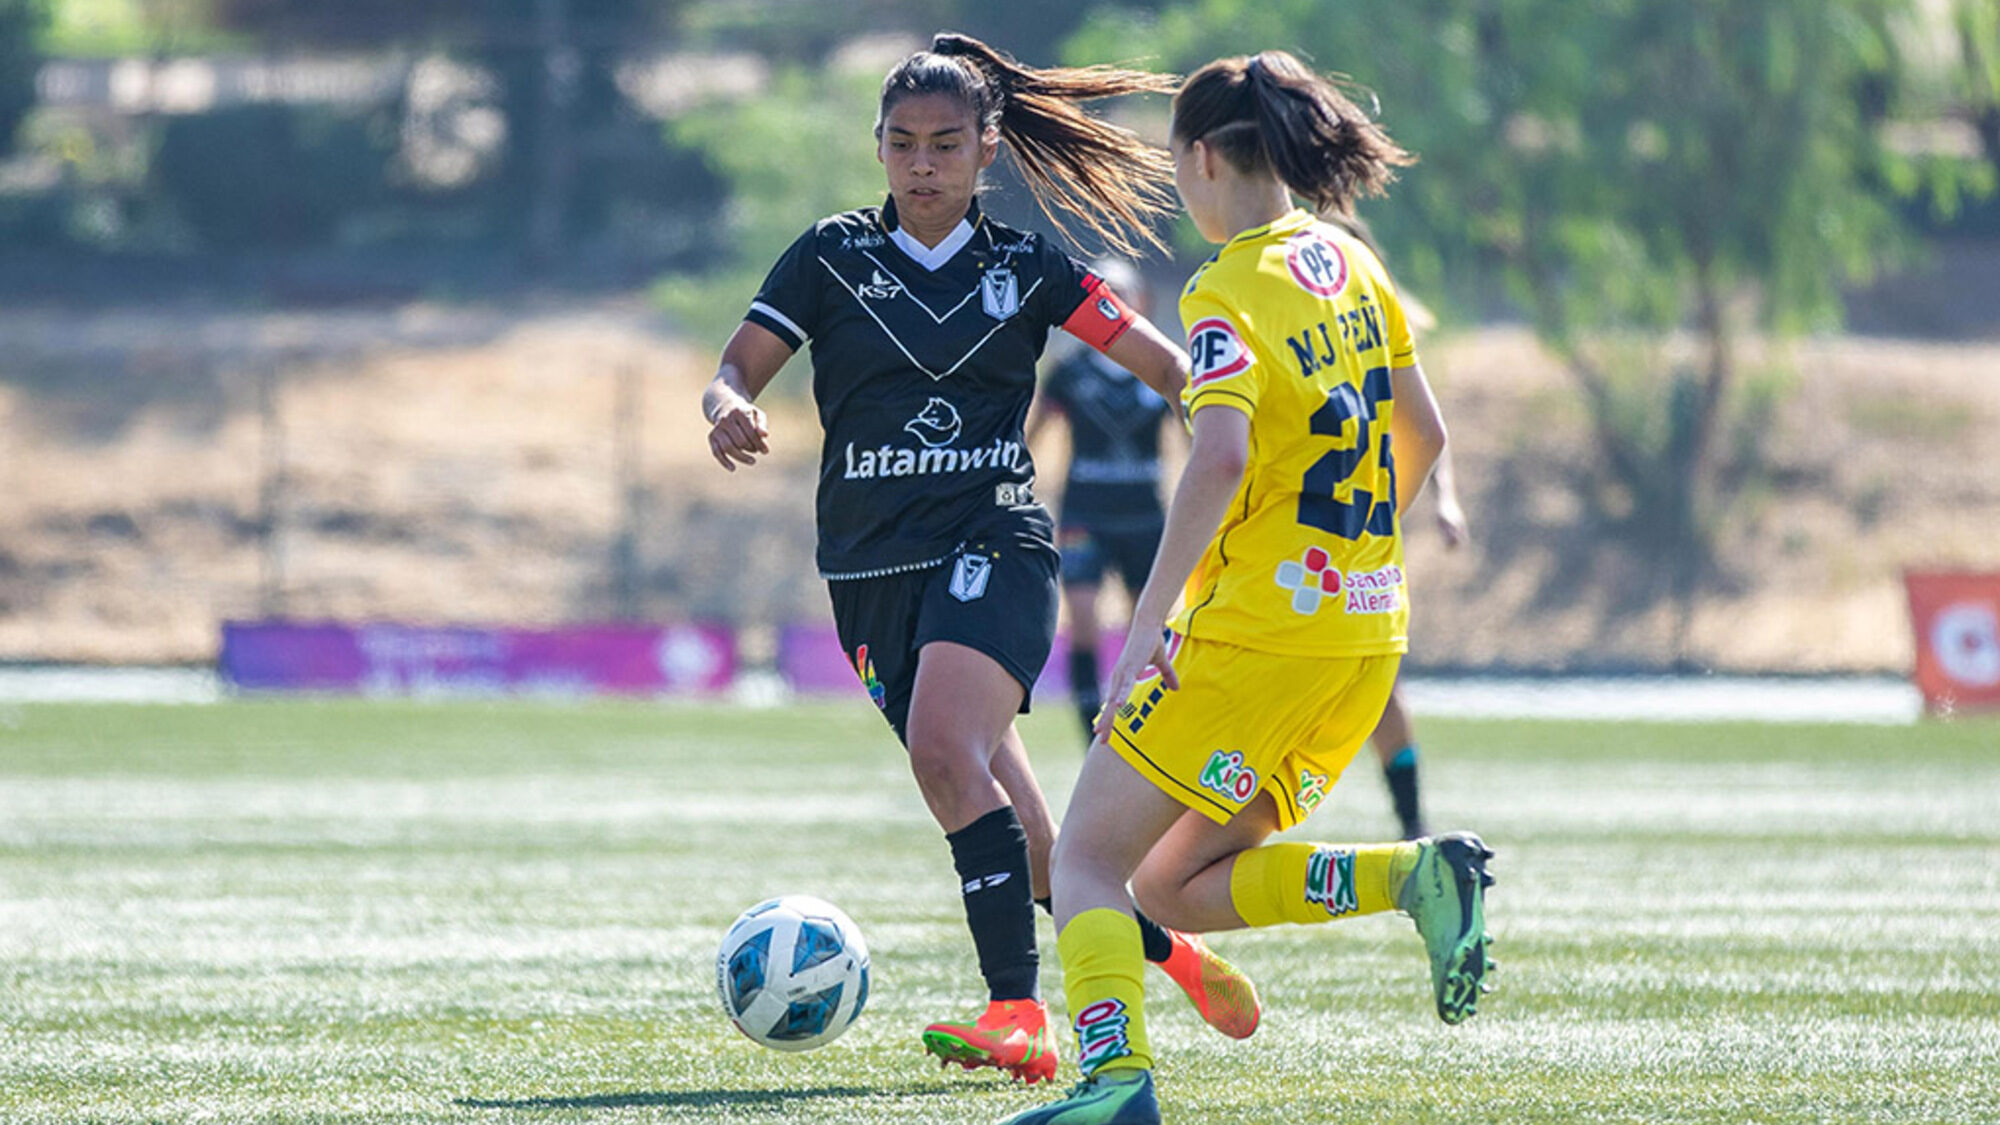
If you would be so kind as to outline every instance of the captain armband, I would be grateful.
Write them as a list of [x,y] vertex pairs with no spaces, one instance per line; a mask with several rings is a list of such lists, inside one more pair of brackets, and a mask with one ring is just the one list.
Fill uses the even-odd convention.
[[1090,274],[1085,281],[1086,297],[1062,326],[1065,331],[1100,352],[1105,351],[1128,330],[1136,318],[1136,313],[1099,277]]

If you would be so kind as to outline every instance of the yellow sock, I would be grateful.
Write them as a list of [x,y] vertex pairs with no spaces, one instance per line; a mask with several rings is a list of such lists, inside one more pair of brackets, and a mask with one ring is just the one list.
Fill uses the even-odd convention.
[[1286,922],[1312,924],[1348,916],[1392,910],[1402,883],[1414,865],[1419,846],[1407,843],[1376,845],[1337,845],[1298,843],[1267,844],[1238,854],[1232,869],[1230,890],[1234,907],[1247,924],[1256,928]]
[[1078,1041],[1078,1067],[1087,1078],[1107,1069],[1150,1069],[1153,1061],[1143,1021],[1144,955],[1139,929],[1133,916],[1102,907],[1078,914],[1061,930],[1058,939],[1069,1009]]

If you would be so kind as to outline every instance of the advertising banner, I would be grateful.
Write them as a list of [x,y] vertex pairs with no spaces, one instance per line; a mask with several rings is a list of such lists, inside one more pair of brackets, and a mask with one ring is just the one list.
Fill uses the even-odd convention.
[[531,629],[260,621],[224,623],[220,670],[226,683],[244,690],[288,690],[377,695],[629,695],[704,694],[725,691],[735,679],[737,657],[732,632],[709,625],[600,625]]
[[1907,572],[1905,579],[1916,643],[1915,680],[1929,710],[1939,713],[2000,707],[2000,573],[1934,572]]

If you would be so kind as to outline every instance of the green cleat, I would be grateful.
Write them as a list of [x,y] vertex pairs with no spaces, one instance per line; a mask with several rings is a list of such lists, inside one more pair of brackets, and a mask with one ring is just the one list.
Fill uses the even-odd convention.
[[1122,1069],[1102,1072],[1073,1086],[1063,1099],[1009,1118],[1003,1125],[1159,1125],[1161,1119],[1150,1070]]
[[1479,996],[1488,989],[1483,980],[1495,963],[1486,956],[1491,937],[1486,933],[1483,912],[1484,890],[1495,882],[1485,867],[1494,854],[1474,833],[1459,832],[1419,841],[1419,855],[1398,895],[1398,908],[1411,916],[1428,950],[1438,1016],[1447,1024],[1456,1025],[1475,1014]]

